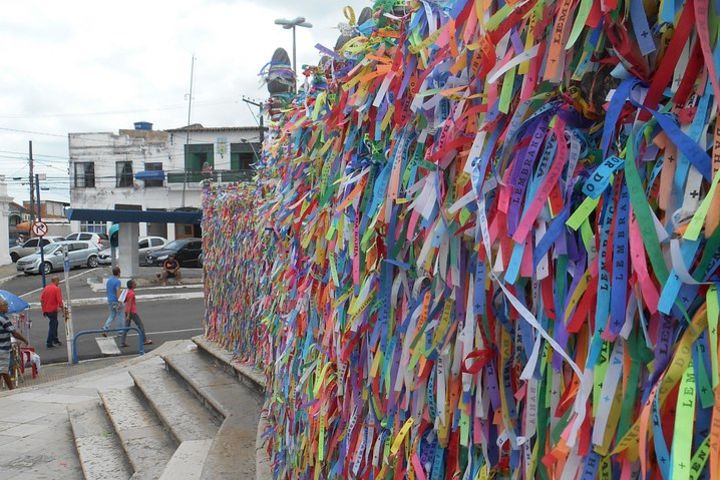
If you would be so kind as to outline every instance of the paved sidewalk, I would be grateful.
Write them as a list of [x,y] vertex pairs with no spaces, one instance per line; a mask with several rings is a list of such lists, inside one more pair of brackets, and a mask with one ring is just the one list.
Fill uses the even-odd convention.
[[83,478],[66,409],[68,405],[98,398],[97,389],[131,386],[133,382],[127,371],[130,366],[160,354],[185,351],[192,347],[190,341],[168,342],[147,355],[138,357],[87,373],[33,387],[27,387],[13,392],[3,391],[0,395],[0,478],[4,480],[74,480]]

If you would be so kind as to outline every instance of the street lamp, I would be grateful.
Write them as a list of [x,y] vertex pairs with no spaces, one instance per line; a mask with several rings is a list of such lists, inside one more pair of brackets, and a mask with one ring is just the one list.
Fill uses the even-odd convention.
[[292,29],[293,35],[293,71],[295,74],[297,80],[296,57],[296,37],[295,30],[297,26],[308,28],[312,28],[312,24],[306,21],[305,17],[297,17],[293,20],[281,19],[277,19],[273,22],[278,25],[282,25],[284,29]]

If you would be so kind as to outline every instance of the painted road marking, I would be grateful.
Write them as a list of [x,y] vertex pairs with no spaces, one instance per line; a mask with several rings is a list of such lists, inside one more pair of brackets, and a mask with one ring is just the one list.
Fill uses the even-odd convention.
[[22,276],[19,274],[16,274],[1,278],[0,279],[0,284],[4,284],[4,283],[17,277]]
[[100,350],[103,355],[119,355],[122,353],[119,348],[114,338],[96,337],[95,340]]

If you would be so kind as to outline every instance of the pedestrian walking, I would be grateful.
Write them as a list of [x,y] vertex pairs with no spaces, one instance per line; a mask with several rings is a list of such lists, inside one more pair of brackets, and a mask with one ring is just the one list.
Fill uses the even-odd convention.
[[[136,286],[136,282],[130,279],[127,283],[127,287],[125,299],[125,327],[129,327],[132,321],[138,327],[145,337],[144,345],[149,345],[154,343],[149,339],[145,336],[145,331],[143,323],[137,312],[136,297],[134,290]],[[126,341],[127,331],[126,329],[122,334],[121,343],[121,347],[127,347]]]
[[9,390],[15,389],[9,372],[11,351],[11,335],[27,345],[29,342],[22,334],[16,331],[15,327],[7,316],[8,308],[8,304],[6,300],[0,298],[0,378],[1,376]]
[[43,315],[47,318],[49,323],[48,334],[46,342],[46,348],[62,345],[58,338],[58,312],[64,308],[62,293],[59,285],[60,281],[59,277],[54,276],[49,284],[42,291],[40,299],[41,307]]
[[[123,315],[123,305],[120,301],[119,298],[121,290],[121,283],[120,278],[121,271],[119,267],[115,267],[112,271],[112,277],[109,278],[106,284],[107,296],[107,300],[109,308],[109,315],[103,326],[103,330],[107,331],[112,324],[117,324],[117,328],[122,327]],[[103,332],[103,336],[107,336],[107,332]]]

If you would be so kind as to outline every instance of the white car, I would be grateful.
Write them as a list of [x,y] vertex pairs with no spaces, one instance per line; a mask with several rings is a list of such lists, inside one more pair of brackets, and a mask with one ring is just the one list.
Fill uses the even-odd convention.
[[[157,236],[148,236],[139,238],[138,249],[139,261],[140,265],[144,265],[146,262],[146,256],[149,252],[163,248],[167,242],[165,238]],[[103,249],[99,254],[99,263],[105,265],[111,265],[111,248]],[[116,256],[118,253],[116,248],[116,250]]]
[[100,250],[110,245],[106,234],[101,234],[90,232],[80,232],[78,233],[72,233],[67,235],[64,239],[67,241],[88,241],[96,245]]

